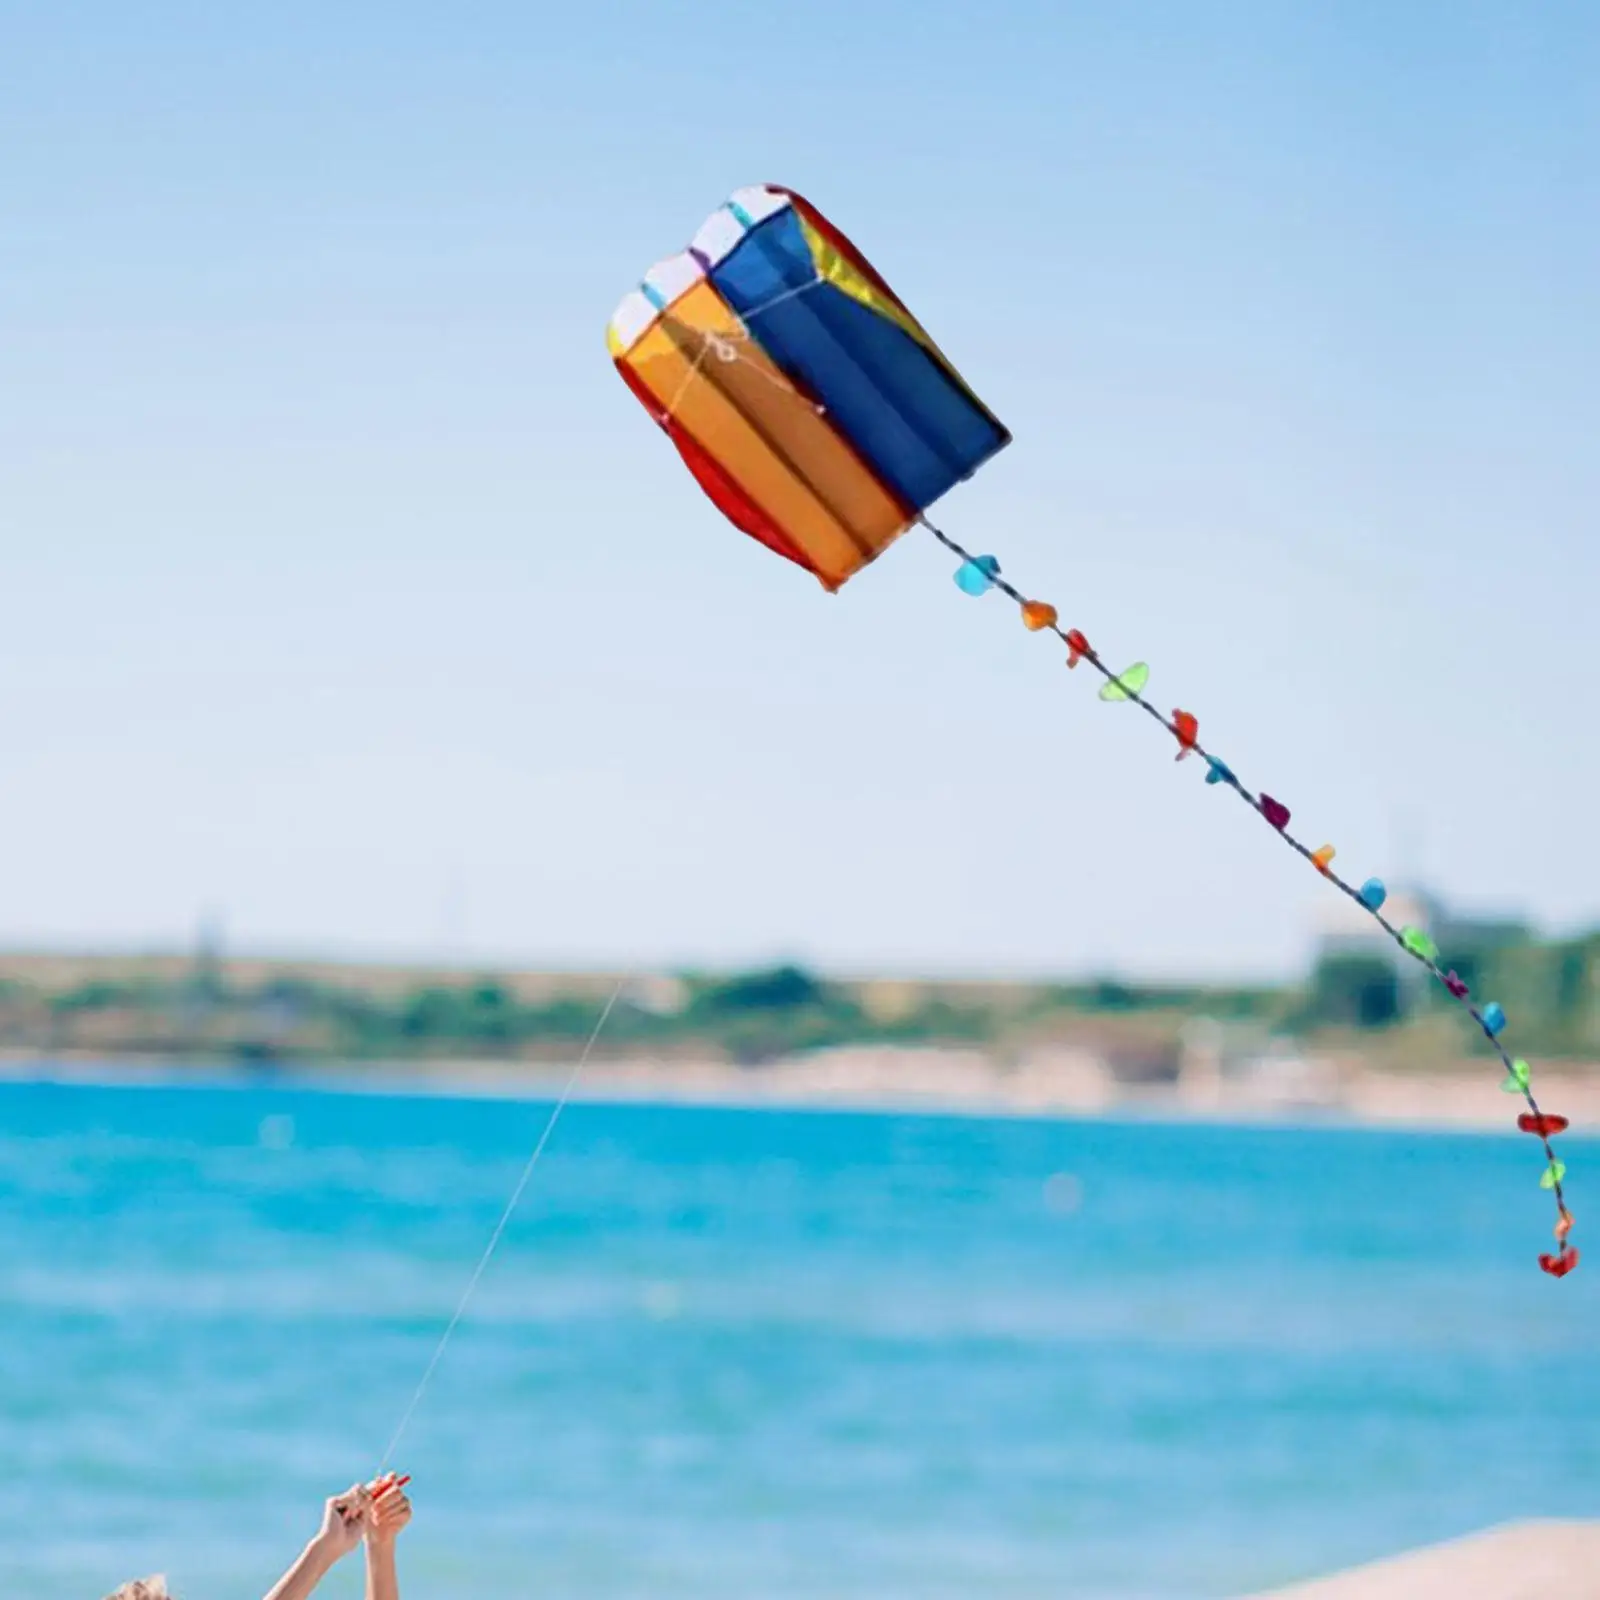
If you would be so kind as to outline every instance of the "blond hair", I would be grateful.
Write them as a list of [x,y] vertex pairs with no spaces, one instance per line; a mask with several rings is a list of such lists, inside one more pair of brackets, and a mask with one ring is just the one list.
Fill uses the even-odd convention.
[[158,1575],[130,1581],[121,1586],[105,1600],[172,1600],[164,1576]]

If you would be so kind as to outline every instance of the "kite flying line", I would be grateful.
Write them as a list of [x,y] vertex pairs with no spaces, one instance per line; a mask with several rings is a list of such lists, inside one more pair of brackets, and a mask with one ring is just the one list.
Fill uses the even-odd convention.
[[473,1295],[492,1258],[548,1144],[557,1123],[628,980],[625,976],[615,986],[549,1113],[537,1141],[473,1271],[460,1298],[383,1453],[378,1476],[382,1479],[396,1450]]

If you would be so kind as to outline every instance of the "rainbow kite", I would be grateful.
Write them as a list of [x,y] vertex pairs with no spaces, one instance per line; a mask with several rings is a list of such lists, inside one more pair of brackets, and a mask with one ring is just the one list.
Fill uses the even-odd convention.
[[1150,671],[1143,661],[1114,673],[1078,628],[1063,629],[1054,606],[1026,596],[1003,578],[995,556],[973,555],[925,517],[928,507],[1007,445],[1011,438],[859,250],[814,207],[793,191],[770,185],[741,189],[702,226],[688,249],[657,264],[620,304],[608,328],[608,350],[626,383],[669,437],[703,490],[736,527],[837,590],[913,525],[921,526],[960,560],[955,583],[970,596],[998,589],[1018,606],[1024,626],[1065,643],[1069,668],[1085,661],[1105,680],[1100,697],[1137,705],[1178,741],[1177,760],[1200,756],[1207,784],[1229,787],[1326,879],[1363,909],[1466,1008],[1505,1065],[1504,1089],[1527,1102],[1517,1126],[1540,1139],[1546,1165],[1539,1182],[1555,1196],[1557,1252],[1538,1256],[1543,1271],[1562,1278],[1578,1264],[1563,1187],[1565,1168],[1549,1142],[1568,1120],[1538,1108],[1527,1062],[1511,1056],[1500,1039],[1507,1020],[1499,1003],[1476,1004],[1423,930],[1395,925],[1383,915],[1386,887],[1375,877],[1355,886],[1333,870],[1334,847],[1308,848],[1289,831],[1290,809],[1267,793],[1251,791],[1228,765],[1202,748],[1197,717],[1182,709],[1164,715],[1144,695]]

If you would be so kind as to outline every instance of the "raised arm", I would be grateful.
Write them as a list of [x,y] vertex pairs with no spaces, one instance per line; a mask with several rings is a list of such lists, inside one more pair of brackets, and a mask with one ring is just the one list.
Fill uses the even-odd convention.
[[371,1503],[370,1491],[358,1484],[344,1494],[328,1500],[325,1505],[322,1526],[290,1568],[268,1593],[265,1600],[305,1600],[335,1563],[353,1550],[360,1541]]
[[412,1506],[403,1491],[404,1478],[379,1481],[366,1515],[366,1600],[399,1600],[399,1592],[395,1546],[397,1536],[410,1520]]

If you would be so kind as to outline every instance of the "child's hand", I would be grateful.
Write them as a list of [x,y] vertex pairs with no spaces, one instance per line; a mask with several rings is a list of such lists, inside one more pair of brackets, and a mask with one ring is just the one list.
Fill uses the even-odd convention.
[[336,1559],[350,1553],[361,1540],[367,1516],[372,1503],[371,1491],[364,1485],[356,1484],[342,1494],[328,1500],[325,1504],[322,1526],[316,1541]]
[[407,1479],[397,1480],[392,1477],[376,1485],[367,1513],[366,1537],[370,1546],[390,1546],[411,1518],[411,1505],[402,1488]]

